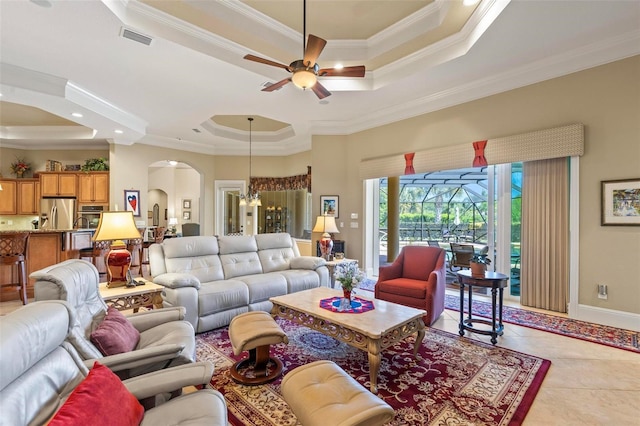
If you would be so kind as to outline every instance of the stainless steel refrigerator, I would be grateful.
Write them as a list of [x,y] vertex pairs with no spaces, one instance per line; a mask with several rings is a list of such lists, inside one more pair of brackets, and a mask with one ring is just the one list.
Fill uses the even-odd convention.
[[76,198],[43,198],[41,202],[41,210],[40,221],[41,229],[69,230],[74,228],[74,219],[76,211]]

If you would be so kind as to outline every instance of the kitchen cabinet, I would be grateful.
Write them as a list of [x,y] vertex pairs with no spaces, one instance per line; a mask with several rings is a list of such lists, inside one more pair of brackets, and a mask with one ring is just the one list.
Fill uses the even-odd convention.
[[0,193],[0,214],[5,215],[13,215],[17,214],[17,184],[15,180],[0,180],[0,186],[1,184],[3,189]]
[[17,214],[22,215],[30,215],[39,214],[40,204],[40,184],[38,179],[25,179],[17,181]]
[[78,174],[78,203],[93,204],[109,204],[109,172],[92,172]]
[[41,195],[44,197],[75,197],[77,194],[77,174],[74,172],[39,172]]

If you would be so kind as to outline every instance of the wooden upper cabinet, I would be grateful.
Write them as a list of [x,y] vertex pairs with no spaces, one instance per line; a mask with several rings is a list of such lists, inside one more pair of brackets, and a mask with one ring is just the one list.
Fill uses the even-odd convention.
[[40,192],[39,194],[40,182],[36,179],[29,179],[27,180],[17,181],[17,214],[21,215],[34,214],[39,214],[40,204]]
[[2,185],[2,191],[0,191],[0,214],[10,215],[11,214],[15,215],[17,212],[17,184],[15,180],[10,181],[0,180],[0,185]]
[[109,203],[109,172],[92,172],[85,174],[78,174],[78,202],[82,203],[105,204]]
[[74,173],[67,173],[45,172],[40,174],[41,194],[44,197],[51,196],[55,197],[58,196],[73,197],[77,195],[77,175]]

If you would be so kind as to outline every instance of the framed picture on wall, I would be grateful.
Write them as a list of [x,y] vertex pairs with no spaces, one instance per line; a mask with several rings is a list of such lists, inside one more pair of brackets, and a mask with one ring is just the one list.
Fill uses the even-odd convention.
[[132,211],[135,217],[141,217],[140,208],[140,190],[124,190],[124,195],[125,211]]
[[184,199],[183,202],[183,209],[191,209],[191,199]]
[[183,211],[183,220],[191,220],[191,212],[189,211]]
[[608,225],[615,225],[640,226],[640,178],[635,179],[630,179],[606,181],[601,181],[602,193],[602,210],[601,223],[603,226]]
[[338,218],[339,216],[339,197],[336,195],[324,195],[320,197],[321,209],[320,214],[324,214]]

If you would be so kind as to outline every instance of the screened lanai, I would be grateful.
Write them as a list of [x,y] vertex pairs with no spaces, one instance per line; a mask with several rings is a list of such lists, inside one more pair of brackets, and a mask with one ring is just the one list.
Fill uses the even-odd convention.
[[[472,244],[477,251],[493,249],[495,243],[496,209],[490,212],[489,200],[497,203],[495,189],[489,187],[495,180],[495,173],[491,166],[399,176],[398,194],[398,250],[407,245],[437,245],[449,249],[450,243],[463,243]],[[513,163],[509,169],[511,184],[511,213],[506,222],[510,223],[511,254],[509,254],[511,262],[512,293],[518,294],[517,288],[512,288],[519,285],[521,188],[522,182],[522,163]],[[380,260],[381,264],[387,262],[389,178],[380,178],[379,183],[379,214]]]

